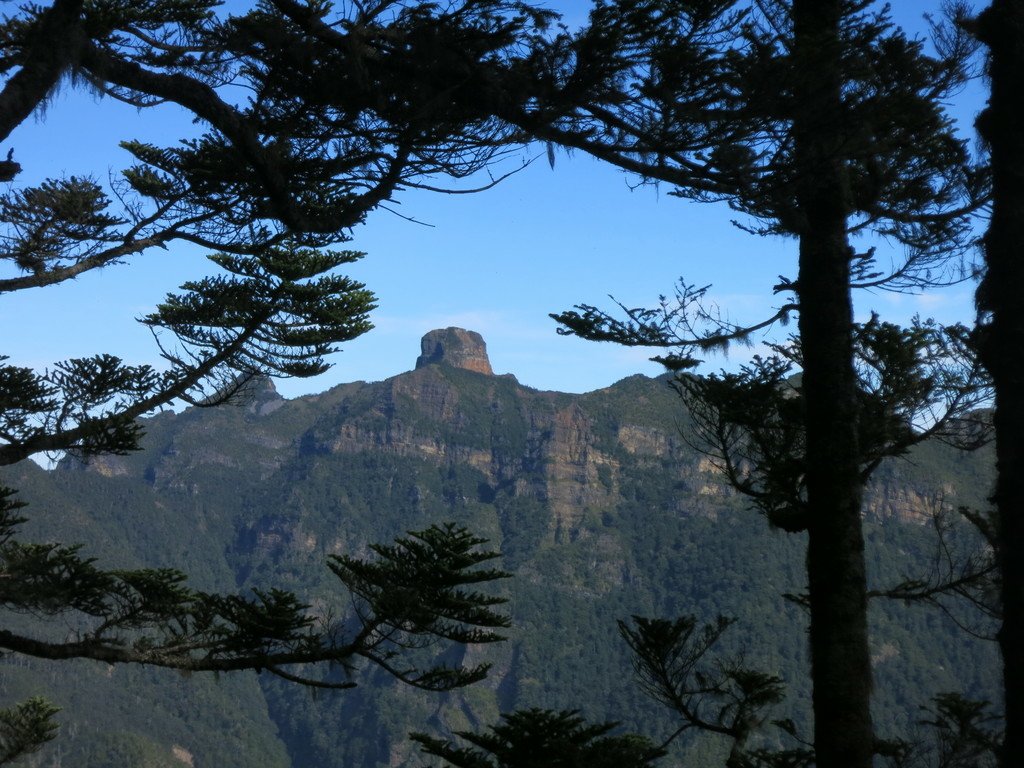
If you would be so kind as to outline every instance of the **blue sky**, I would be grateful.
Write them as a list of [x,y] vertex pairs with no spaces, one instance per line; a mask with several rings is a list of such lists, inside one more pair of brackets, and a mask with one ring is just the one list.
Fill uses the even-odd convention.
[[[657,375],[661,368],[647,361],[651,353],[559,337],[548,314],[582,302],[607,306],[609,293],[629,305],[650,305],[680,277],[693,284],[713,284],[712,296],[732,320],[757,322],[778,301],[770,294],[779,274],[794,275],[795,241],[755,239],[731,226],[726,207],[695,204],[672,197],[666,187],[631,188],[629,176],[580,154],[558,154],[553,171],[543,157],[495,188],[475,195],[444,195],[422,192],[402,193],[391,206],[402,215],[378,210],[354,234],[348,247],[368,253],[350,272],[377,293],[379,306],[372,317],[376,329],[343,347],[331,371],[313,380],[278,382],[285,396],[321,391],[340,382],[383,379],[411,368],[419,351],[419,339],[430,329],[455,325],[479,331],[486,341],[495,372],[515,374],[521,382],[535,388],[579,392],[600,388],[634,373]],[[156,251],[60,287],[6,296],[0,306],[0,327],[4,327],[4,351],[15,363],[43,367],[65,357],[111,351],[133,362],[156,362],[156,353],[147,330],[133,322],[182,281],[203,274],[206,262],[198,250],[175,246],[169,251]],[[17,183],[30,184],[47,175],[91,175],[101,180],[128,164],[128,156],[117,148],[118,140],[134,138],[168,142],[195,131],[188,117],[168,107],[140,112],[67,86],[37,119],[26,121],[0,149],[4,154],[11,146],[25,170]],[[970,285],[914,296],[879,293],[857,296],[861,315],[875,308],[885,318],[903,322],[916,312],[947,322],[972,320]],[[896,2],[896,18],[910,29],[919,28],[919,16],[938,4],[924,1]],[[968,126],[983,99],[978,85],[959,100],[955,111]],[[739,347],[728,359],[710,358],[708,368],[735,365],[753,352]],[[548,5],[578,17],[586,6],[584,2],[553,2]],[[513,165],[542,151],[528,149]]]

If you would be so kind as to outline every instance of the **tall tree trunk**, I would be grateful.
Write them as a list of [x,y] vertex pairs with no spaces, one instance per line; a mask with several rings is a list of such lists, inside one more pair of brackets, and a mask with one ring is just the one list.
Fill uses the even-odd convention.
[[853,363],[853,313],[850,289],[850,248],[847,236],[848,205],[845,187],[839,57],[840,0],[794,0],[795,70],[802,74],[793,93],[797,103],[794,121],[796,203],[801,217],[798,284],[807,448],[806,477],[810,516],[807,561],[809,594],[815,749],[819,768],[871,768],[874,736],[870,715],[871,670],[868,645],[866,584],[860,511],[862,490],[859,474],[857,383]]
[[989,47],[991,94],[987,108],[978,121],[978,129],[990,146],[993,178],[993,209],[984,245],[987,273],[979,290],[978,305],[983,314],[979,335],[981,358],[992,375],[995,391],[996,487],[992,498],[998,518],[997,555],[1000,572],[1003,621],[998,637],[1003,659],[1006,722],[1003,765],[1017,765],[1010,756],[1024,754],[1024,311],[1020,299],[1024,286],[1024,128],[1019,117],[1024,106],[1024,0],[997,0],[979,17],[979,38]]

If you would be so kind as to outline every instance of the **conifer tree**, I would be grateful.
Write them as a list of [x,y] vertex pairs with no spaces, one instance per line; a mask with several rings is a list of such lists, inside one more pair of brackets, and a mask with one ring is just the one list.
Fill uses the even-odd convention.
[[[774,291],[786,298],[771,319],[745,327],[716,324],[694,329],[695,321],[712,319],[700,306],[701,293],[682,285],[677,306],[667,302],[652,310],[627,309],[625,320],[588,304],[555,316],[566,332],[592,339],[668,349],[660,359],[677,372],[692,366],[699,351],[749,337],[751,332],[798,314],[800,397],[789,415],[804,440],[800,455],[790,457],[788,479],[800,503],[769,520],[783,529],[808,531],[807,565],[816,761],[819,766],[871,766],[875,743],[870,714],[871,675],[867,633],[867,595],[860,516],[868,413],[857,371],[857,335],[851,291],[858,288],[905,290],[960,279],[971,271],[961,260],[969,244],[967,216],[984,200],[985,175],[972,167],[965,146],[942,111],[942,99],[963,82],[963,62],[971,48],[957,34],[941,38],[942,56],[927,56],[922,42],[909,39],[868,2],[845,0],[798,0],[762,3],[622,0],[596,3],[589,28],[552,51],[551,91],[576,97],[578,84],[602,69],[610,86],[558,111],[539,109],[516,118],[549,142],[589,152],[647,180],[669,182],[678,196],[704,201],[724,201],[753,222],[743,226],[758,234],[796,238],[799,252],[797,274],[781,278]],[[857,253],[851,238],[869,232],[903,245],[906,257],[880,266],[873,249]]]
[[503,722],[490,727],[489,733],[458,732],[458,736],[473,745],[467,748],[421,733],[412,734],[412,739],[420,745],[423,753],[443,759],[446,766],[457,768],[544,768],[549,765],[570,768],[645,768],[663,753],[640,737],[633,735],[610,735],[616,723],[587,724],[576,712],[532,709],[503,716]]
[[[25,4],[0,20],[0,142],[35,115],[58,88],[83,88],[144,110],[173,104],[193,115],[203,132],[168,148],[126,139],[134,164],[107,187],[87,176],[70,175],[30,185],[12,147],[0,165],[0,180],[11,183],[0,199],[0,294],[46,288],[155,250],[189,243],[212,251],[210,276],[188,283],[142,320],[154,333],[163,366],[133,366],[104,351],[37,371],[0,359],[0,465],[14,464],[40,452],[88,456],[136,450],[144,428],[138,419],[174,402],[208,407],[234,398],[255,375],[308,376],[324,371],[337,345],[369,330],[372,293],[336,271],[361,255],[336,248],[368,213],[406,187],[437,188],[439,179],[467,177],[498,159],[518,131],[493,116],[496,108],[530,96],[520,73],[532,38],[551,16],[516,2],[407,3],[384,0],[334,10],[329,2],[269,0],[237,16],[218,15],[216,0],[149,0],[128,3],[103,0],[55,0],[46,4]],[[74,545],[25,543],[16,539],[23,505],[7,487],[0,490],[0,603],[5,611],[76,623],[75,637],[47,630],[47,620],[31,633],[0,627],[0,649],[47,659],[84,658],[200,671],[261,670],[312,686],[347,689],[354,681],[329,682],[303,666],[325,660],[350,667],[361,658],[420,688],[445,691],[480,679],[487,668],[407,665],[400,654],[409,644],[494,642],[507,620],[493,609],[500,601],[471,588],[504,575],[481,566],[493,557],[468,530],[438,525],[374,549],[374,560],[335,558],[328,564],[358,609],[358,629],[323,624],[294,594],[276,589],[248,596],[205,593],[186,586],[184,574],[169,570],[103,570]],[[3,712],[2,759],[12,759],[52,737],[51,706],[27,702]]]
[[1018,0],[994,0],[972,26],[988,53],[988,73],[991,91],[987,106],[976,124],[990,154],[992,170],[992,212],[984,239],[985,274],[977,292],[978,326],[976,331],[980,356],[992,377],[994,392],[994,423],[996,454],[996,484],[992,499],[995,517],[991,530],[999,568],[1002,622],[998,637],[1004,664],[1005,726],[1002,765],[1016,765],[1024,751],[1024,659],[1020,651],[1024,644],[1024,440],[1024,315],[1021,311],[1020,291],[1024,278],[1024,135],[1019,118],[1024,90],[1024,4]]

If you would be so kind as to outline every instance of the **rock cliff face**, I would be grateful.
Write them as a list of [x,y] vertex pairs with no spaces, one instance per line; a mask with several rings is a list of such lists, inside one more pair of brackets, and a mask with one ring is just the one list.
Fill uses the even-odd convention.
[[445,364],[487,375],[494,375],[487,354],[485,342],[479,333],[453,327],[430,331],[422,338],[421,345],[422,352],[416,363],[417,369],[433,364]]
[[[206,411],[202,420],[192,413],[162,416],[156,438],[167,442],[151,453],[144,475],[152,481],[189,480],[194,493],[201,466],[260,469],[262,478],[271,478],[277,468],[315,461],[315,455],[392,456],[447,468],[462,467],[480,473],[484,496],[502,492],[540,503],[548,512],[547,530],[575,537],[591,513],[609,513],[621,506],[623,495],[638,485],[651,486],[654,475],[675,490],[657,503],[674,514],[716,518],[722,505],[745,506],[708,458],[695,451],[681,435],[683,414],[677,398],[663,382],[638,376],[584,396],[538,391],[519,385],[512,376],[494,376],[481,335],[457,327],[430,331],[423,336],[415,370],[381,382],[342,385],[329,392],[289,402],[280,397],[268,379],[252,384],[244,429],[227,427],[229,411]],[[864,514],[873,520],[925,521],[940,508],[981,502],[971,475],[935,484],[887,465],[877,472],[866,490]],[[107,477],[129,477],[137,461],[128,457],[95,458],[90,469]],[[488,378],[461,378],[450,369],[470,371]],[[214,433],[227,433],[222,449]]]
[[[32,505],[61,509],[60,527],[34,531],[35,539],[87,541],[90,552],[129,554],[128,564],[183,568],[199,587],[220,590],[281,587],[297,590],[319,612],[338,619],[347,610],[322,565],[329,555],[370,556],[369,545],[446,520],[466,525],[503,554],[501,566],[516,577],[494,587],[507,598],[514,629],[507,644],[467,649],[465,661],[494,664],[489,682],[439,700],[383,684],[315,704],[303,691],[274,688],[263,676],[250,692],[288,749],[291,765],[370,768],[415,762],[404,734],[427,723],[458,729],[474,728],[515,707],[586,707],[597,720],[618,720],[643,706],[624,671],[629,665],[615,633],[615,620],[637,611],[741,615],[750,646],[776,648],[789,631],[794,636],[784,657],[800,657],[805,644],[802,626],[776,598],[803,590],[801,539],[772,531],[722,479],[711,461],[688,444],[686,415],[666,382],[637,375],[586,395],[536,391],[493,372],[480,334],[449,327],[425,334],[415,369],[381,382],[344,384],[318,395],[284,401],[267,381],[254,382],[244,408],[189,409],[149,419],[144,452],[76,465],[70,461],[44,479],[38,467],[13,481]],[[981,460],[952,457],[935,448],[879,470],[864,500],[868,524],[883,539],[898,521],[919,521],[933,506],[972,503],[969,491],[985,492],[976,469]],[[181,740],[167,744],[194,753],[196,765],[248,766],[225,750],[216,756]],[[965,688],[932,669],[914,679],[939,680],[946,690]],[[974,670],[980,665],[934,660],[936,668]],[[876,657],[894,668],[901,662],[880,644]]]

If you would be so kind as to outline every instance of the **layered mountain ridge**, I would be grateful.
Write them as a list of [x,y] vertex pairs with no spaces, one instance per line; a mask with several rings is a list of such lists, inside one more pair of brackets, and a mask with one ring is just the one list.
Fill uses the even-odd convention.
[[[39,540],[81,541],[106,565],[176,567],[188,571],[198,587],[223,590],[276,586],[297,591],[313,604],[348,610],[322,565],[327,554],[367,554],[368,544],[447,520],[467,525],[499,549],[513,578],[501,585],[515,627],[507,643],[465,650],[464,660],[494,664],[488,682],[441,697],[407,691],[371,669],[355,675],[363,685],[353,691],[314,699],[291,686],[251,675],[228,675],[235,712],[221,713],[212,732],[195,713],[223,705],[224,685],[194,678],[188,686],[159,673],[81,665],[43,687],[68,709],[63,763],[41,756],[37,765],[115,765],[133,750],[177,766],[186,752],[196,765],[368,767],[418,764],[405,735],[409,730],[467,728],[493,722],[500,712],[523,706],[570,708],[663,735],[675,727],[630,681],[628,661],[614,622],[630,615],[736,615],[730,645],[786,677],[791,695],[783,714],[807,724],[804,623],[800,608],[780,595],[802,591],[802,538],[770,530],[689,443],[685,413],[665,380],[636,376],[581,396],[522,387],[512,375],[494,375],[480,334],[449,327],[425,335],[415,369],[380,382],[343,384],[324,393],[285,401],[267,380],[253,382],[241,406],[165,413],[148,420],[143,452],[82,463],[69,459],[49,474],[26,463],[3,475],[30,502],[28,534]],[[928,521],[935,508],[982,503],[989,482],[986,456],[966,457],[930,444],[877,472],[864,507],[873,574],[880,583],[928,564]],[[994,657],[939,617],[906,608],[875,611],[878,705],[895,732],[913,722],[929,691],[956,689],[985,693],[993,683]],[[2,669],[7,695],[32,693],[50,665],[15,666]],[[81,689],[101,692],[114,716],[76,705]],[[680,746],[692,759],[713,759],[722,745],[698,740]],[[126,716],[128,698],[160,717]]]
[[[157,486],[162,469],[206,463],[240,467],[254,462],[269,471],[297,449],[301,453],[359,453],[370,450],[446,463],[459,462],[482,472],[489,482],[484,496],[509,483],[522,483],[522,475],[544,468],[533,495],[552,504],[558,520],[569,520],[584,507],[615,505],[623,461],[638,463],[670,462],[680,486],[679,504],[693,514],[708,510],[701,497],[732,497],[733,491],[722,480],[711,459],[698,453],[684,437],[687,419],[679,401],[662,380],[636,375],[605,389],[581,395],[540,391],[520,385],[512,374],[494,376],[481,335],[458,327],[427,332],[413,370],[381,382],[344,384],[324,393],[285,401],[268,378],[251,383],[239,407],[248,417],[245,430],[237,434],[245,453],[193,449],[185,458],[175,444],[180,434],[193,434],[188,417],[168,420],[178,426],[155,457],[147,441],[145,474]],[[979,493],[949,480],[935,487],[902,483],[911,476],[883,472],[866,493],[865,514],[874,518],[923,522],[939,504],[977,503]],[[138,472],[137,457],[108,456],[91,459],[85,469],[109,476]],[[152,421],[150,441],[166,439],[162,421]],[[281,409],[285,410],[271,421],[263,420]],[[480,375],[466,377],[462,370]]]

